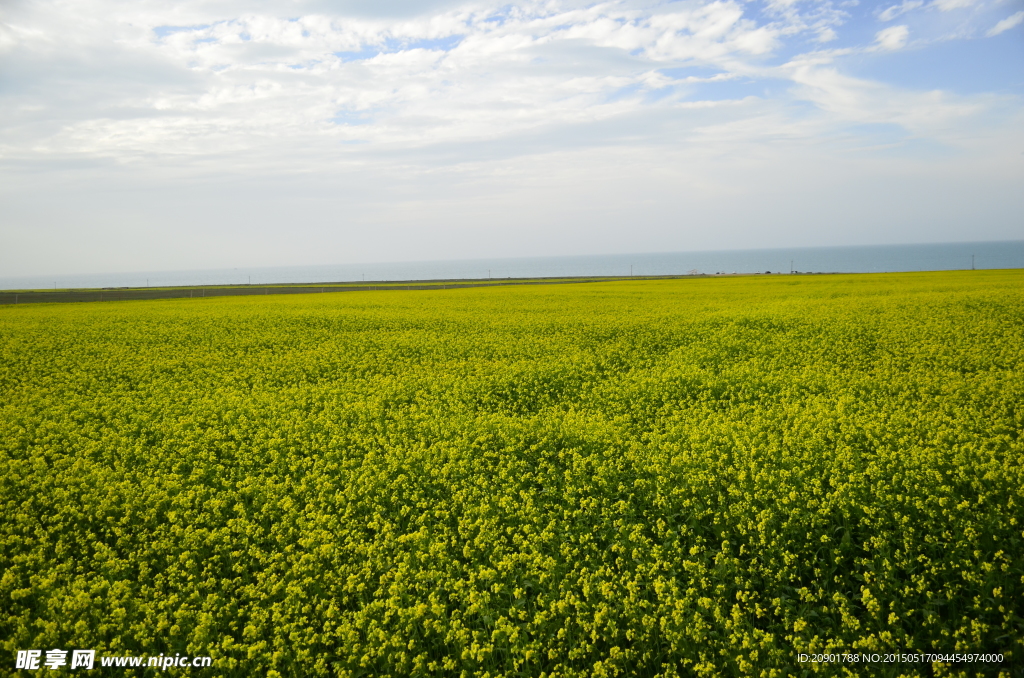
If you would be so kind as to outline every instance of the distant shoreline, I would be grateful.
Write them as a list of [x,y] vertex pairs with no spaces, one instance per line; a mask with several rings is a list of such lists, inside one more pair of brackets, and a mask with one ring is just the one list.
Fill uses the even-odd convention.
[[[856,273],[840,272],[804,272],[702,273],[670,275],[603,276],[561,276],[526,278],[485,278],[433,280],[292,283],[150,287],[118,287],[42,290],[0,290],[0,305],[15,305],[45,303],[61,303],[174,299],[196,299],[210,297],[332,293],[339,292],[402,291],[422,291],[502,286],[568,284],[576,284],[600,282],[772,276],[843,275],[871,275],[937,273],[952,273],[948,270],[933,271],[877,272]],[[983,269],[989,272],[1000,269]]]
[[[1024,268],[1024,240],[1019,241],[820,247],[586,255],[461,259],[433,261],[375,262],[173,270],[146,269],[140,262],[133,271],[94,273],[62,273],[57,270],[32,275],[0,276],[0,291],[16,292],[70,290],[231,287],[253,284],[272,286],[287,285],[331,286],[341,283],[378,285],[382,282],[412,285],[500,280],[548,280],[676,276],[695,273],[789,271],[869,273],[878,272]],[[120,264],[131,268],[129,260]]]

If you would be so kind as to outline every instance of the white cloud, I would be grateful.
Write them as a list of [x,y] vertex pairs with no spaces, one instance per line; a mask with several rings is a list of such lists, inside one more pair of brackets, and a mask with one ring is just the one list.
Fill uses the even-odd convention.
[[952,146],[959,144],[963,130],[971,120],[984,113],[985,107],[982,103],[938,91],[925,92],[901,90],[891,86],[842,74],[833,66],[813,60],[790,62],[793,81],[799,85],[794,94],[800,98],[813,102],[820,110],[827,112],[833,124],[841,120],[854,125],[892,125],[916,137],[931,139]]
[[823,43],[833,41],[839,37],[833,28],[826,27],[819,30],[815,40],[816,42]]
[[1024,21],[1024,11],[1020,11],[1000,21],[991,29],[986,34],[989,38],[998,35],[1019,25]]
[[[30,89],[6,96],[9,123],[0,129],[0,153],[9,158],[90,156],[133,162],[160,155],[202,158],[249,152],[249,161],[285,165],[283,158],[357,157],[368,163],[373,148],[389,154],[444,144],[490,143],[565,126],[622,121],[632,116],[659,115],[680,105],[724,98],[706,89],[712,83],[731,83],[727,100],[763,95],[743,83],[789,78],[804,86],[791,69],[770,66],[770,57],[797,34],[818,42],[834,40],[843,15],[826,0],[813,3],[771,2],[765,8],[772,19],[757,21],[744,5],[732,0],[686,3],[638,2],[526,2],[518,4],[438,5],[419,14],[410,9],[397,16],[314,12],[288,17],[272,13],[273,2],[256,5],[263,13],[231,13],[229,4],[207,6],[198,0],[172,6],[144,1],[136,12],[112,0],[91,0],[79,10],[54,0],[37,0],[2,33],[13,65],[38,76]],[[830,62],[852,51],[897,50],[908,44],[909,28],[903,24],[878,31],[874,45],[805,55]],[[881,18],[921,6],[922,0],[908,0],[883,12]]]
[[890,21],[901,15],[918,8],[924,6],[924,0],[904,0],[903,4],[891,6],[883,11],[878,16],[879,20],[884,21]]
[[910,31],[906,25],[899,25],[887,28],[880,31],[876,34],[876,43],[879,49],[886,50],[898,50],[905,46]]
[[[645,104],[646,93],[677,87],[673,78],[656,82],[650,74],[660,66],[698,65],[726,72],[745,71],[744,58],[768,56],[779,44],[780,28],[745,20],[743,7],[732,0],[719,0],[678,10],[673,4],[636,8],[620,3],[576,7],[534,2],[512,7],[482,5],[399,19],[313,15],[286,18],[265,14],[247,14],[225,19],[199,15],[167,16],[154,9],[128,20],[114,11],[89,10],[93,43],[79,46],[84,55],[111,49],[98,43],[116,44],[112,57],[137,60],[150,69],[175,71],[191,84],[171,83],[161,78],[136,83],[129,98],[105,99],[102,91],[82,94],[91,100],[62,121],[59,132],[33,142],[30,152],[127,155],[231,152],[247,143],[259,145],[290,135],[300,147],[319,138],[409,145],[492,138],[537,126],[607,118]],[[50,2],[37,2],[37,16],[52,35],[69,29],[76,16],[57,17]],[[20,39],[23,53],[62,49],[47,36]],[[120,70],[116,60],[107,76],[94,75],[108,80]],[[672,100],[679,93],[661,92],[654,98]],[[16,142],[8,137],[8,152],[15,152]],[[616,94],[633,87],[632,98]]]

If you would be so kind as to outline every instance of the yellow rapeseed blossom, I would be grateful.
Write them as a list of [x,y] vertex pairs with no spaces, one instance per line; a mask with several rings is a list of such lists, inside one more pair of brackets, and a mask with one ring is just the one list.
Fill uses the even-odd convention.
[[[0,642],[8,656],[26,647],[89,648],[114,653],[211,655],[213,676],[786,676],[859,670],[798,663],[799,652],[999,652],[1007,667],[1024,665],[1024,271],[929,274],[765,277],[618,282],[529,287],[0,307]],[[932,675],[930,664],[872,667],[873,675]],[[976,675],[993,668],[968,665],[950,675]]]

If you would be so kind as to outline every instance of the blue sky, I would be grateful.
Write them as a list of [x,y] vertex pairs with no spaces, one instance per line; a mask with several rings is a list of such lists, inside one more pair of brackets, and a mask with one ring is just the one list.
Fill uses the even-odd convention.
[[716,2],[426,2],[208,1],[19,0],[0,6],[0,277],[41,274],[795,246],[1017,239],[1024,231],[1024,0],[963,0]]

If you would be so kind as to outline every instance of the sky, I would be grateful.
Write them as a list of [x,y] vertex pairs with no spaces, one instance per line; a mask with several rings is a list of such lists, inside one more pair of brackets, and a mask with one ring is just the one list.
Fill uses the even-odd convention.
[[3,0],[0,4],[0,276],[484,258],[1015,239],[1024,237],[1024,0],[751,0],[478,2],[358,0]]

